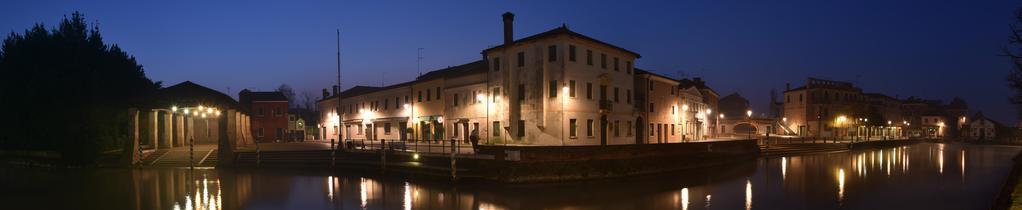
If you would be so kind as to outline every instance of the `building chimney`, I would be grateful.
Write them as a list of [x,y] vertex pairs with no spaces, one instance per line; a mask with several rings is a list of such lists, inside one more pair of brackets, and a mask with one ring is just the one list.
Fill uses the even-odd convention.
[[333,95],[337,95],[339,91],[338,89],[340,88],[336,85],[334,85],[333,88]]
[[327,89],[322,89],[322,99],[325,99],[330,96],[330,91],[329,93]]
[[507,12],[502,15],[503,19],[504,29],[504,47],[510,47],[512,42],[513,42],[513,28],[514,14],[509,12]]
[[785,88],[786,91],[790,90],[790,83],[786,83],[786,90]]
[[[521,105],[519,95],[519,91],[524,91],[519,89],[519,80],[517,72],[517,68],[507,68],[507,71],[503,71],[507,78],[508,78],[504,88],[509,92],[508,99],[511,101],[508,106],[508,119],[510,131],[509,133],[512,141],[517,141],[521,139],[519,133],[520,130],[524,130],[519,123],[521,118]],[[504,26],[504,38],[503,57],[508,57],[508,51],[512,48],[513,36],[513,24],[514,14],[507,12],[502,15]],[[511,62],[504,62],[506,67],[506,64]]]

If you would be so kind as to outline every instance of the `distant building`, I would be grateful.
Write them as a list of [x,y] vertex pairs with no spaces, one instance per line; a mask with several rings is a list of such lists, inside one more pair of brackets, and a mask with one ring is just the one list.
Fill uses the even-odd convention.
[[945,131],[947,126],[944,116],[934,113],[921,116],[921,121],[920,125],[921,133],[921,137],[935,139],[942,138],[946,135]]
[[961,132],[967,124],[968,120],[966,116],[968,112],[968,105],[961,99],[956,97],[948,104],[943,106],[941,100],[929,100],[912,97],[901,100],[902,121],[907,125],[905,129],[905,135],[912,137],[955,139],[967,136],[964,132]]
[[900,104],[896,98],[876,93],[863,93],[861,89],[848,82],[808,78],[805,86],[792,89],[788,85],[784,93],[783,104],[784,121],[783,126],[797,135],[831,138],[857,136],[901,136],[901,129],[906,123],[896,123],[901,121]]
[[719,113],[718,104],[719,94],[715,91],[706,85],[704,80],[698,76],[691,79],[680,79],[678,88],[681,92],[682,102],[690,107],[695,107],[695,114],[684,122],[696,122],[685,126],[687,130],[682,132],[687,136],[694,132],[697,139],[703,139],[717,136],[719,132],[715,127],[719,124],[719,117],[714,113]]
[[749,101],[738,93],[732,93],[719,99],[718,104],[719,110],[720,108],[719,114],[723,114],[723,117],[727,119],[746,118],[746,112],[752,109],[751,108]]
[[318,133],[317,125],[318,123],[317,117],[318,113],[313,110],[302,108],[296,108],[288,110],[288,129],[289,141],[298,141],[315,140]]
[[972,118],[969,122],[967,126],[966,138],[969,140],[980,141],[992,141],[997,139],[999,130],[1007,130],[1007,128],[1003,126],[999,123],[991,119],[985,117],[981,112],[977,112]]
[[255,140],[262,143],[287,141],[288,117],[288,100],[281,92],[256,92],[245,89],[239,92],[239,100],[242,106],[246,107],[252,113],[251,117],[251,124],[252,134]]
[[305,127],[306,123],[302,117],[298,115],[293,113],[288,113],[288,135],[289,141],[306,141],[306,131]]

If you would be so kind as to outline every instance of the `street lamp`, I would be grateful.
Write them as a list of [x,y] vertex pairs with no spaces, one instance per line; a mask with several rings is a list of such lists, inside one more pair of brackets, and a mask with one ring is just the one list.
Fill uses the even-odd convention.
[[[837,120],[837,124],[840,128],[847,120],[847,117],[843,115],[841,115],[835,120]],[[845,128],[846,135],[847,137],[847,128]]]
[[[713,116],[712,113],[712,109],[707,109],[706,111],[706,115],[709,116]],[[714,131],[711,135],[711,136],[716,135],[716,131]],[[708,121],[708,116],[707,119]],[[707,124],[709,124],[708,122]]]
[[568,121],[565,120],[566,114],[565,110],[565,106],[569,92],[570,88],[566,85],[562,87],[562,92],[561,97],[562,101],[561,105],[561,128],[560,132],[561,134],[562,146],[566,145],[565,144],[565,128],[564,124]]
[[716,129],[718,132],[718,138],[720,133],[723,133],[723,131],[720,127],[720,122],[724,117],[725,115],[722,113],[721,112],[718,116],[717,122]]
[[[752,123],[751,118],[752,112],[751,110],[747,110],[746,115],[747,113],[747,119],[749,122],[750,126],[752,126]],[[752,134],[751,130],[748,134],[748,138],[751,139],[751,134]]]
[[686,136],[688,131],[688,119],[686,119],[686,113],[689,108],[687,104],[683,104],[681,108],[682,109],[680,117],[681,118],[682,130],[681,129],[682,139],[680,140],[684,141],[686,140]]

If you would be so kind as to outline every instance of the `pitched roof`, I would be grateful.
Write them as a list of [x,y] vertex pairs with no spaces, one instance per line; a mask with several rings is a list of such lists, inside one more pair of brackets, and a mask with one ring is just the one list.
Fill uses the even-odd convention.
[[434,79],[439,78],[447,78],[477,73],[486,73],[488,65],[486,60],[479,60],[469,63],[460,65],[432,71],[417,77],[416,80],[422,81]]
[[[567,34],[567,35],[584,39],[608,46],[625,52],[636,56],[636,58],[641,58],[641,55],[635,52],[601,41],[579,33],[569,30],[565,24],[560,27],[558,27],[551,30],[530,36],[513,41],[513,45],[521,42],[525,42],[542,38],[558,35]],[[503,44],[497,46],[486,49],[482,51],[483,55],[489,51],[505,47]]]
[[798,91],[801,90],[807,89],[807,87],[805,86],[799,86],[801,87],[792,88],[794,89],[785,90],[784,92]]
[[286,102],[289,100],[280,92],[274,91],[266,92],[262,92],[252,91],[244,89],[239,92],[239,101],[243,104],[249,104],[254,101],[282,101]]
[[341,92],[340,95],[345,98],[369,93],[377,91],[383,89],[382,87],[370,86],[357,86],[350,88]]
[[669,80],[677,82],[681,82],[677,80],[670,77],[666,76],[650,71],[638,68],[634,68],[635,73],[636,75],[643,74],[647,74],[663,78]]
[[179,106],[196,106],[200,105],[221,108],[226,108],[240,110],[239,104],[231,97],[223,93],[207,87],[199,85],[190,81],[186,81],[181,83],[158,90],[157,105],[162,107]]
[[996,126],[994,127],[1005,127],[1004,125],[992,119],[986,117],[981,113],[983,112],[978,112],[974,114],[970,121],[970,123],[973,122],[980,120],[987,120],[991,122]]
[[[356,86],[343,91],[339,94],[343,98],[347,98],[371,93],[384,90],[405,86],[412,84],[416,82],[440,78],[448,78],[486,72],[487,70],[487,62],[484,60],[479,60],[465,64],[432,71],[417,77],[416,80],[400,83],[382,87],[376,86]],[[318,101],[322,101],[335,98],[338,95],[332,95]]]
[[896,98],[892,97],[889,96],[884,94],[878,93],[864,93],[862,94],[869,97],[880,98],[893,100],[897,100]]

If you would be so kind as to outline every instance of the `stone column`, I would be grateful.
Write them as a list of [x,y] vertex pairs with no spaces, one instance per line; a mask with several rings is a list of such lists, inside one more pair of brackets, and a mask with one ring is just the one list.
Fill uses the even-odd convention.
[[184,121],[184,117],[185,116],[177,114],[179,115],[174,115],[174,138],[173,143],[174,147],[179,147],[185,145],[183,144],[185,137],[185,133],[184,128],[185,130]]
[[237,113],[233,110],[227,109],[221,119],[219,117],[217,121],[218,134],[217,142],[218,144],[218,159],[216,165],[219,166],[224,166],[233,164],[234,160],[234,155],[233,150],[237,142],[236,140],[237,134],[236,117]]
[[186,117],[185,120],[185,124],[184,122],[185,127],[184,132],[185,132],[185,136],[182,147],[183,146],[188,146],[195,138],[195,127],[194,125],[195,121],[195,117]]
[[236,120],[235,127],[236,125],[236,135],[237,133],[236,145],[247,145],[247,141],[246,130],[247,128],[245,124],[244,119],[245,114],[237,111],[234,117]]
[[158,146],[162,148],[171,148],[173,143],[174,136],[173,131],[174,133],[173,120],[173,114],[168,112],[162,113],[157,112],[157,116],[162,116],[162,126],[158,126],[157,133],[160,133]]
[[254,140],[251,131],[250,118],[247,114],[243,114],[242,116],[243,124],[243,130],[245,138],[245,143],[248,144],[254,144]]
[[138,146],[139,148],[140,138],[139,111],[132,107],[129,111],[129,125],[132,131],[129,141],[124,144],[123,153],[125,164],[132,165],[137,164],[140,160]]
[[159,133],[158,122],[158,110],[151,110],[147,112],[146,117],[145,127],[148,132],[145,141],[151,146],[155,149],[159,149],[158,138]]

